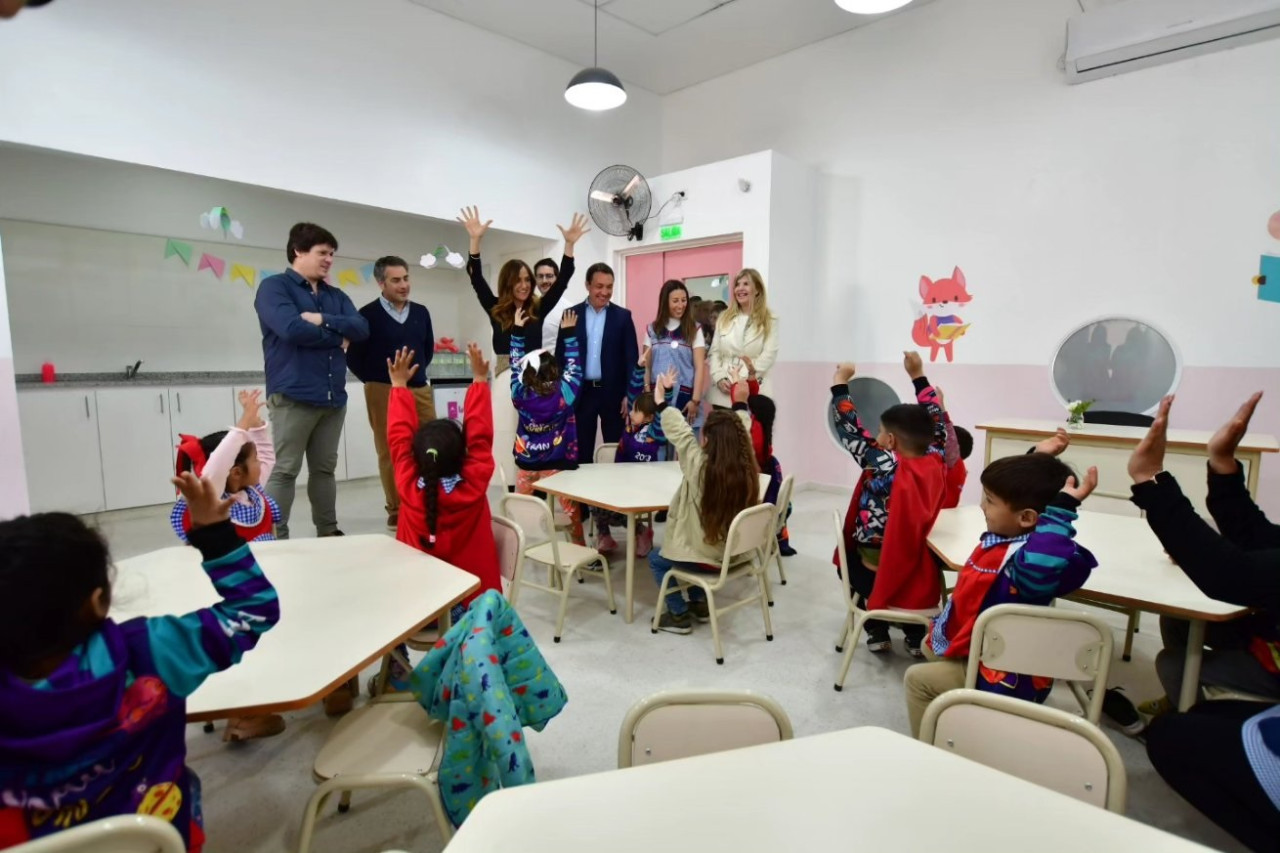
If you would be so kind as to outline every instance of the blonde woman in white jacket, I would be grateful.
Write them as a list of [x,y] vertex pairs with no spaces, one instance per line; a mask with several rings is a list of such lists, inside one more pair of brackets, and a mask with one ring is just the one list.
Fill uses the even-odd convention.
[[778,319],[769,312],[763,279],[757,269],[745,268],[733,279],[731,304],[719,317],[709,354],[709,364],[712,383],[706,397],[712,405],[721,408],[731,408],[730,390],[734,382],[741,379],[760,383],[760,394],[768,394],[767,376],[776,359],[778,347]]

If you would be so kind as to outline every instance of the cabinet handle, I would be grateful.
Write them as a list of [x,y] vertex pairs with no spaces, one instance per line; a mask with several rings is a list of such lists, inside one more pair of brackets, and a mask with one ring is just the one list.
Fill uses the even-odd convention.
[[91,417],[89,399],[88,395],[85,395],[84,399],[86,416],[87,420]]
[[178,414],[182,412],[181,405],[181,399],[180,392],[176,392],[176,401]]
[[164,394],[163,394],[158,395],[160,403],[160,413],[165,413]]

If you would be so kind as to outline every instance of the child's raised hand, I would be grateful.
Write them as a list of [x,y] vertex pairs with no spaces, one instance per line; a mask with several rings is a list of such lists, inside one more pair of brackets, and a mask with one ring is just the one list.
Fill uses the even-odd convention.
[[747,378],[755,380],[756,376],[756,370],[752,360],[750,357],[743,355],[740,359],[747,371]]
[[1035,452],[1047,454],[1053,456],[1057,456],[1064,452],[1068,447],[1070,443],[1070,439],[1068,434],[1064,428],[1059,427],[1053,436],[1043,440],[1035,445]]
[[846,362],[838,364],[833,376],[833,385],[845,385],[856,375],[856,368],[854,364]]
[[414,361],[415,352],[404,346],[396,354],[394,359],[387,359],[388,373],[392,387],[404,388],[408,386],[408,380],[418,371],[418,366]]
[[571,309],[563,311],[561,318],[560,329],[571,329],[575,327],[577,322],[577,313]]
[[733,384],[731,391],[731,398],[734,404],[747,402],[750,393],[747,381],[743,380],[739,380]]
[[192,529],[208,526],[229,519],[233,499],[229,498],[223,499],[221,492],[210,480],[198,478],[190,471],[184,471],[171,481],[187,502]]
[[643,349],[637,362],[637,366],[649,367],[651,364],[651,360],[652,350],[650,346],[646,345]]
[[1082,503],[1094,490],[1098,484],[1098,472],[1096,466],[1090,466],[1081,484],[1074,475],[1068,477],[1062,491]]
[[924,375],[922,358],[918,351],[904,351],[904,368],[912,380],[920,378]]
[[484,353],[475,341],[467,343],[467,352],[470,362],[474,382],[487,382],[490,364],[484,358]]
[[1152,480],[1163,470],[1167,439],[1168,416],[1174,397],[1170,394],[1162,400],[1152,425],[1132,453],[1128,462],[1127,470],[1135,484]]
[[262,426],[264,422],[261,417],[260,412],[261,407],[259,390],[241,390],[238,395],[239,402],[242,408],[242,415],[237,425],[240,429],[247,430]]
[[[1210,466],[1216,473],[1225,474],[1235,473],[1238,466],[1235,459],[1235,453],[1248,428],[1249,423],[1262,396],[1262,392],[1257,392],[1251,396],[1225,424],[1216,431],[1207,444]],[[1162,409],[1166,405],[1162,402]]]

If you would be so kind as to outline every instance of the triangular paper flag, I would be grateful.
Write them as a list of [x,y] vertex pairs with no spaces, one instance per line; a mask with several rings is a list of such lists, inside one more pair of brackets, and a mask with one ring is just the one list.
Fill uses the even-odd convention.
[[242,280],[251,288],[255,286],[256,282],[256,274],[253,267],[240,264],[233,263],[231,267],[230,281],[233,283],[238,280]]
[[374,276],[374,264],[370,263],[362,267],[360,271],[362,277],[366,280],[372,281]]
[[340,286],[357,286],[361,284],[359,274],[354,270],[349,269],[338,272],[338,282]]
[[185,264],[189,266],[193,252],[192,245],[172,239],[167,239],[165,244],[164,255],[165,259],[177,255]]
[[214,273],[215,277],[221,279],[225,272],[226,264],[225,260],[203,252],[198,263],[197,271],[208,269]]
[[280,274],[278,271],[264,269],[258,270],[258,273],[260,282],[265,280],[270,277]]

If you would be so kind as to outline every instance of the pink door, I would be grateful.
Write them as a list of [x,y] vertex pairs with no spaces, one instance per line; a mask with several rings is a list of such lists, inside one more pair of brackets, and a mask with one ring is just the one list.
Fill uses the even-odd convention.
[[670,279],[682,280],[710,276],[732,276],[742,268],[742,243],[738,241],[701,247],[633,255],[626,257],[626,307],[631,310],[639,341],[643,345],[646,327],[656,318],[658,297],[663,284]]

